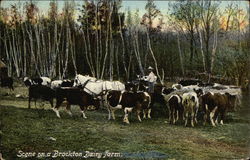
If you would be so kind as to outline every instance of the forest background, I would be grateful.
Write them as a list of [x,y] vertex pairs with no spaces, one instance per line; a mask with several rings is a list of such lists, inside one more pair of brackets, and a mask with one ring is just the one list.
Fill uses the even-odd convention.
[[238,85],[242,85],[250,79],[250,60],[249,13],[249,1],[212,1],[208,0],[200,1],[156,1],[152,0],[144,1],[118,1],[112,0],[82,1],[52,1],[45,2],[39,1],[0,1],[0,58],[8,66],[8,75],[20,78],[27,76],[47,76],[53,79],[58,79],[74,77],[75,74],[88,74],[99,79],[119,80],[126,81],[135,79],[137,74],[145,75],[148,66],[154,67],[159,80],[162,84],[166,80],[175,80],[188,77],[197,78],[207,81],[213,81]]

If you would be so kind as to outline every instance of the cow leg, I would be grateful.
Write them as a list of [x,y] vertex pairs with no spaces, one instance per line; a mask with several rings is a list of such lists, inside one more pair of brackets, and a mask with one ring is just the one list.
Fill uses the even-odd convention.
[[206,125],[207,118],[208,116],[208,111],[209,113],[207,104],[205,104],[205,112],[203,117],[203,121],[204,119],[203,125]]
[[195,110],[194,118],[196,125],[198,123],[197,118],[197,116],[199,108],[197,106]]
[[213,120],[214,116],[214,115],[218,107],[216,106],[212,111],[210,114],[210,120],[212,124],[212,126],[215,126],[214,119]]
[[133,110],[129,108],[125,108],[124,111],[125,115],[123,121],[124,122],[128,124],[130,123],[128,119],[128,113],[132,111]]
[[151,109],[152,108],[148,109],[148,118],[151,119]]
[[53,107],[53,99],[49,101],[51,105],[52,109]]
[[59,118],[61,118],[59,112],[59,107],[61,106],[57,105],[53,108],[51,109],[57,114],[55,115]]
[[85,116],[86,107],[84,106],[80,106],[82,115],[83,118],[87,119],[86,114]]
[[111,112],[113,120],[115,120],[115,111],[116,109],[111,108]]
[[223,122],[225,115],[225,111],[222,111],[221,113],[221,117],[220,124],[223,125],[224,123]]
[[109,113],[108,118],[108,120],[111,120],[111,111],[110,107],[107,107],[108,113]]
[[214,118],[215,120],[215,124],[218,125],[219,112],[217,112],[219,111],[215,112]]
[[147,117],[148,109],[143,109],[143,119],[147,119]]
[[185,114],[185,126],[187,126],[188,118],[188,112],[186,110],[184,114]]
[[170,108],[171,107],[168,108],[169,112],[169,122],[171,125],[171,112],[172,112]]
[[71,107],[70,104],[67,104],[66,109],[67,113],[72,117]]
[[177,122],[179,118],[179,111],[178,110],[174,111],[176,112],[176,117],[175,122]]
[[139,110],[137,110],[137,116],[139,121],[142,122],[140,115],[141,111]]
[[175,117],[176,111],[173,107],[171,115],[172,117],[171,116],[172,122],[172,124],[175,124]]
[[191,116],[191,126],[194,127],[194,120],[195,116],[194,118],[195,114],[194,111],[192,111]]
[[124,116],[123,122],[127,123],[128,125],[129,123],[128,118],[128,114],[126,108],[124,110],[125,115]]

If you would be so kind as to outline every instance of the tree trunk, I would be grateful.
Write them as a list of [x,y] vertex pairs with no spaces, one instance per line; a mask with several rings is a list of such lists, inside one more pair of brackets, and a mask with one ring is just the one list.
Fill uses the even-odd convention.
[[159,79],[161,84],[164,84],[164,77],[161,77],[159,73],[157,60],[156,59],[153,52],[151,45],[149,34],[148,29],[147,32],[147,40],[148,42],[149,50],[154,61],[156,72],[157,75]]
[[182,76],[183,78],[185,74],[184,69],[183,62],[183,58],[180,45],[180,40],[178,32],[177,34],[177,43],[179,52],[180,62],[182,72]]

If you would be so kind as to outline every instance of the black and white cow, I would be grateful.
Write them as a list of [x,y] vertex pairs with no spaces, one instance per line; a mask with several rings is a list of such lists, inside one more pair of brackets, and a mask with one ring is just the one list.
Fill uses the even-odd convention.
[[173,96],[172,94],[168,100],[169,116],[169,122],[170,124],[174,124],[178,121],[179,117],[182,117],[183,121],[184,119],[184,115],[183,117],[184,109],[182,103],[182,96],[178,94],[173,94]]
[[[125,114],[123,120],[124,122],[129,124],[128,115],[133,110],[135,110],[137,115],[138,120],[141,122],[141,118],[140,115],[141,111],[142,111],[145,110],[149,109],[150,105],[151,99],[150,95],[146,92],[138,92],[120,91],[116,91],[112,90],[107,92],[105,99],[109,113],[109,119],[111,119],[111,115],[112,113],[112,118],[115,119],[115,113],[114,115],[115,110],[119,109],[123,109]],[[145,119],[146,117],[145,113],[147,112],[144,111],[144,115]],[[149,116],[148,116],[150,119],[150,112],[149,110]]]
[[86,111],[88,106],[94,106],[96,110],[97,109],[98,109],[100,105],[100,100],[94,97],[83,90],[79,88],[75,88],[71,87],[72,88],[66,87],[68,88],[60,88],[56,89],[56,105],[53,109],[58,117],[60,118],[59,109],[60,106],[65,105],[66,105],[67,112],[68,112],[71,116],[72,114],[70,110],[70,105],[78,105],[80,106],[83,118],[87,118],[85,114],[85,110]]
[[24,78],[24,83],[26,87],[28,87],[32,85],[39,85],[50,86],[51,83],[51,79],[47,77],[45,77],[31,78],[31,79],[27,77]]
[[73,87],[74,81],[75,80],[71,80],[65,79],[67,80],[55,80],[51,82],[51,87],[52,89],[56,89],[62,87]]
[[35,102],[35,107],[36,105],[36,101],[37,99],[41,99],[45,101],[49,101],[53,109],[53,98],[55,98],[55,91],[49,87],[48,86],[38,85],[31,85],[29,88],[29,93],[28,108],[30,108],[30,103],[33,98]]

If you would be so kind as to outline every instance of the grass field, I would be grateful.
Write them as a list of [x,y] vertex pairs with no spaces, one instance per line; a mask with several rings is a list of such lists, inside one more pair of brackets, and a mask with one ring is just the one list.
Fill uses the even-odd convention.
[[[48,103],[41,107],[38,102],[36,109],[32,103],[32,109],[28,109],[27,94],[27,89],[20,86],[16,88],[14,93],[7,94],[8,89],[1,89],[0,94],[0,141],[0,152],[6,160],[17,159],[20,155],[25,156],[21,151],[25,153],[30,152],[35,152],[34,156],[30,153],[30,159],[35,159],[39,154],[43,156],[42,152],[55,154],[57,150],[61,152],[82,152],[86,157],[91,156],[98,156],[98,153],[111,152],[118,153],[112,156],[123,156],[115,159],[123,159],[127,158],[132,159],[238,159],[250,157],[250,151],[249,147],[250,141],[250,128],[249,124],[250,120],[249,111],[249,95],[245,95],[243,101],[241,109],[237,112],[228,114],[227,119],[224,126],[211,127],[210,125],[202,126],[200,123],[193,128],[184,126],[181,121],[176,125],[168,125],[166,116],[157,116],[153,112],[153,118],[139,123],[134,114],[130,116],[131,122],[130,126],[122,123],[123,113],[117,110],[117,121],[107,121],[108,112],[106,110],[88,111],[87,114],[88,119],[84,119],[80,117],[79,107],[72,105],[73,117],[71,117],[65,112],[61,111],[61,119],[58,119]],[[71,159],[62,154],[56,159]],[[14,96],[18,94],[22,95],[18,99]],[[47,159],[52,159],[49,154]],[[93,153],[89,156],[85,153]]]

